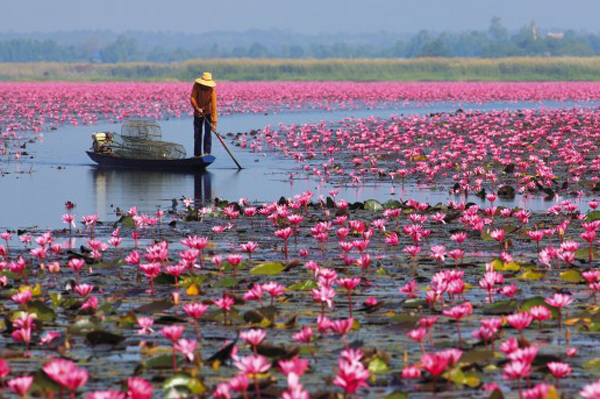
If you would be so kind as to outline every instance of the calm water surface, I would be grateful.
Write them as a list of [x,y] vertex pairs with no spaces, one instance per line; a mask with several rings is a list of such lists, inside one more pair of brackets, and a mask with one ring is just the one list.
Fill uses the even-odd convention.
[[[158,208],[167,209],[171,207],[174,199],[189,197],[204,201],[216,197],[233,200],[244,197],[252,201],[273,201],[282,196],[288,197],[308,190],[325,195],[334,187],[311,179],[289,180],[287,175],[298,168],[298,164],[288,159],[280,159],[274,155],[257,154],[231,146],[235,156],[245,169],[239,171],[217,140],[213,137],[213,153],[217,159],[205,174],[98,169],[85,153],[91,144],[91,134],[98,131],[120,131],[120,125],[107,123],[92,126],[62,127],[55,131],[44,132],[43,142],[29,145],[27,151],[34,157],[15,163],[0,163],[0,171],[4,171],[0,178],[1,197],[0,202],[0,229],[10,229],[36,227],[53,228],[64,226],[61,220],[66,200],[76,204],[74,212],[78,217],[96,212],[102,220],[114,220],[116,207],[126,210],[136,204],[141,212],[153,212]],[[456,110],[456,104],[437,104],[425,107],[396,109],[322,112],[303,112],[262,115],[252,114],[239,114],[221,117],[219,128],[220,132],[245,132],[255,129],[261,129],[268,125],[315,123],[322,121],[335,121],[352,116],[359,117],[378,116],[386,118],[398,114],[419,114]],[[353,188],[340,188],[340,197],[352,202],[373,198],[380,200],[412,198],[430,203],[445,202],[450,198],[446,190],[419,189],[414,186],[396,187],[394,191],[388,184]],[[173,119],[160,122],[164,140],[182,143],[191,154],[193,145],[192,119]],[[531,108],[532,104],[513,104],[462,105],[462,109]],[[548,202],[538,199],[526,202],[519,196],[514,204],[540,210],[548,206]],[[547,103],[535,106],[562,107],[569,104]],[[469,201],[478,202],[477,197],[470,197]]]

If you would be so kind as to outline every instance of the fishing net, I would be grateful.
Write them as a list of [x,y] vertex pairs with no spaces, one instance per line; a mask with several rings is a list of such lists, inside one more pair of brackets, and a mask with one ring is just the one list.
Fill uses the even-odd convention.
[[125,123],[122,128],[121,134],[111,133],[98,133],[94,135],[94,150],[101,153],[114,155],[125,158],[135,159],[158,160],[183,159],[187,156],[184,147],[180,144],[162,141],[162,132],[160,127],[155,121],[131,120]]

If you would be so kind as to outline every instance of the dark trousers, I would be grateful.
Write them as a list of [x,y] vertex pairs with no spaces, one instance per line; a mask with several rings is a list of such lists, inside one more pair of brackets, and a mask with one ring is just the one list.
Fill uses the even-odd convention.
[[[211,132],[211,126],[212,122],[210,116],[200,117],[194,116],[194,156],[200,156],[204,154],[211,154],[212,139]],[[202,142],[204,147],[204,153],[202,150]],[[204,138],[202,137],[203,131],[204,126]]]

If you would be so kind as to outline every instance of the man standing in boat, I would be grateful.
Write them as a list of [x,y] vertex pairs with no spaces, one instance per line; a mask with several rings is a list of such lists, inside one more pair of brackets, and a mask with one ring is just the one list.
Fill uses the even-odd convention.
[[[217,101],[215,88],[217,84],[213,81],[211,72],[204,72],[201,77],[195,80],[190,100],[194,110],[194,156],[198,157],[211,154],[211,148],[212,142],[211,129],[216,131],[217,125]],[[204,125],[204,138],[202,137],[203,129]],[[204,150],[202,152],[202,145]]]

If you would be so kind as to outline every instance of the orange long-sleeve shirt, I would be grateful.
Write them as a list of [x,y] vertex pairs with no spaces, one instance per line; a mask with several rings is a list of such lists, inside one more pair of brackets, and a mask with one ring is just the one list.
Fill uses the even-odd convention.
[[196,111],[196,108],[200,108],[204,114],[210,114],[213,125],[217,125],[217,101],[216,92],[214,88],[210,88],[207,90],[202,90],[198,83],[194,83],[194,84],[190,99],[191,103],[194,108],[194,115],[200,117],[202,115]]

